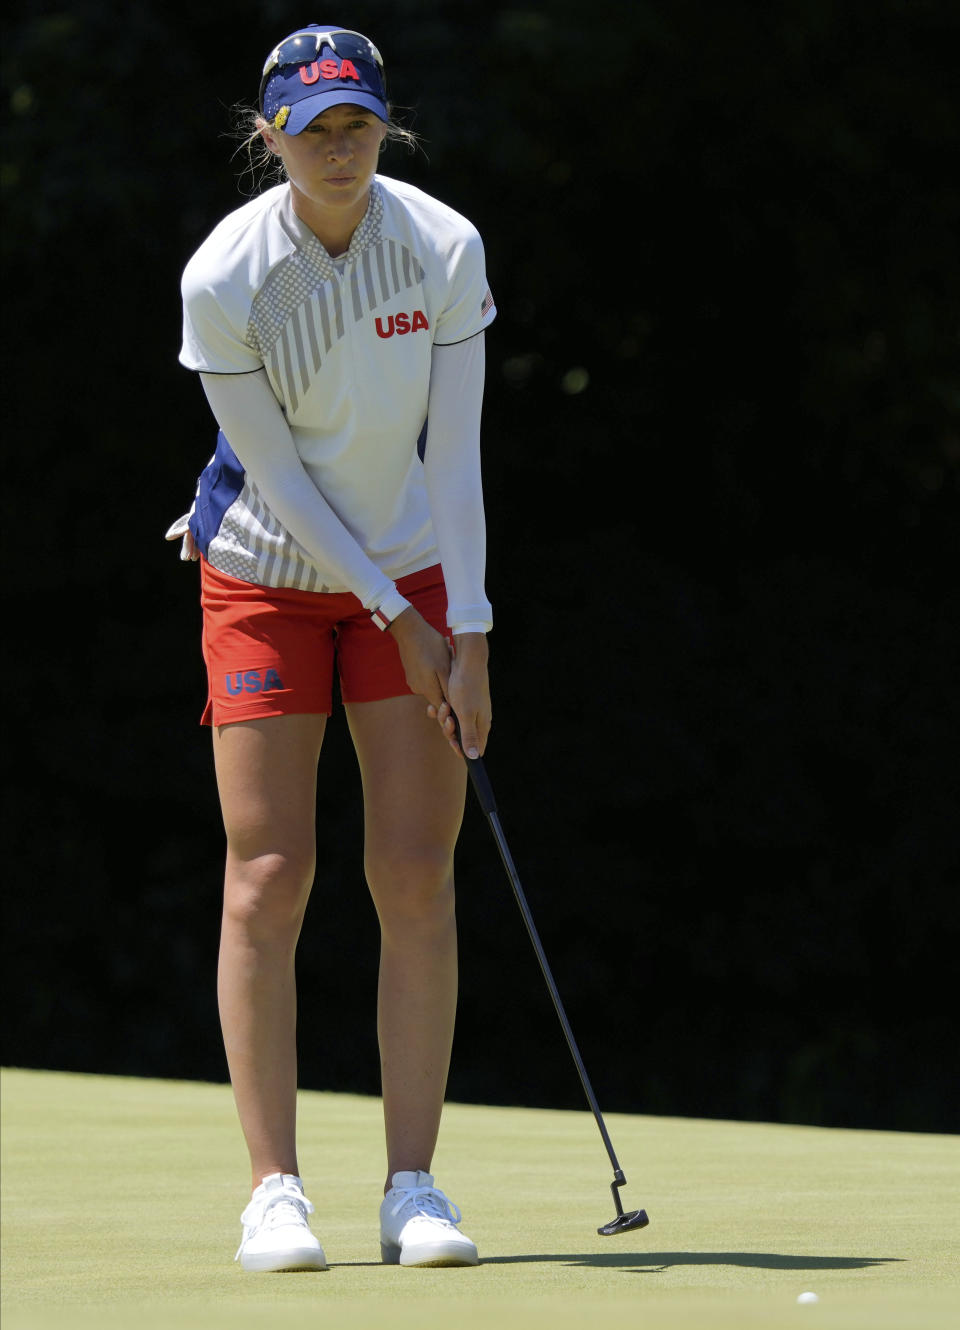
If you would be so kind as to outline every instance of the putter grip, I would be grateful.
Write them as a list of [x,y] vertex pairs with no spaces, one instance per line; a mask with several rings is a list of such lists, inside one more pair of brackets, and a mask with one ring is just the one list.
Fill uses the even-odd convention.
[[465,758],[471,781],[484,814],[488,817],[496,812],[496,805],[491,784],[486,772],[482,759]]
[[[488,817],[496,812],[496,805],[491,784],[485,770],[482,758],[472,759],[463,754],[473,787],[484,814]],[[455,724],[457,742],[462,746],[462,738],[459,721],[454,713],[453,719]]]

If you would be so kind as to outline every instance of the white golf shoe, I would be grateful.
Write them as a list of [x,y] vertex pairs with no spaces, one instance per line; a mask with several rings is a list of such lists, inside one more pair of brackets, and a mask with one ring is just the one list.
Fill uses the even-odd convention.
[[381,1251],[383,1263],[407,1266],[473,1266],[479,1263],[478,1251],[474,1243],[456,1227],[461,1218],[460,1210],[440,1191],[435,1188],[433,1175],[420,1171],[394,1173],[391,1190],[386,1194],[380,1209]]
[[307,1217],[315,1208],[305,1196],[300,1178],[294,1175],[275,1173],[267,1176],[255,1190],[250,1202],[242,1214],[243,1238],[235,1257],[246,1271],[265,1272],[325,1270],[327,1265],[321,1244],[308,1227]]

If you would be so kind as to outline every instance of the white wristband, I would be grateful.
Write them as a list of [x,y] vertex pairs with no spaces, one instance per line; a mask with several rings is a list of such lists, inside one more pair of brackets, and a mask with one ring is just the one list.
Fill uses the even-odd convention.
[[385,597],[381,604],[371,611],[371,617],[374,624],[382,631],[387,629],[392,623],[411,604],[395,589]]

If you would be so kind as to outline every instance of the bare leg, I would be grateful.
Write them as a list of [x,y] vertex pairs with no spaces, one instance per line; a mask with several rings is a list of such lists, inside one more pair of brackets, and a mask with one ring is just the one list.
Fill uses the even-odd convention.
[[427,718],[422,697],[409,696],[347,706],[347,714],[360,765],[364,792],[366,876],[382,928],[378,1006],[378,1022],[387,1151],[387,1189],[395,1171],[429,1170],[438,1135],[452,1045],[457,995],[457,948],[454,906],[453,855],[464,809],[466,774],[462,759],[451,750],[435,722]]
[[241,1124],[250,1155],[254,1188],[270,1172],[298,1173],[295,1136],[297,1087],[295,951],[315,869],[316,770],[326,717],[306,714],[238,723],[214,729],[214,757],[227,841],[227,855],[218,983],[220,1011],[227,1060]]

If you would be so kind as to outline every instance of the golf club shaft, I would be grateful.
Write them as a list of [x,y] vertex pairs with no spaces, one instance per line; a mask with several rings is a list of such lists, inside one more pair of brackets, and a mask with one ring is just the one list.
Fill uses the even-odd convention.
[[625,1182],[623,1175],[551,971],[501,826],[492,789],[482,759],[465,758],[472,785],[495,838],[501,858],[508,876],[570,1051],[577,1069],[583,1089],[598,1126],[605,1147],[615,1174],[614,1197],[619,1213],[620,1207],[617,1187]]

